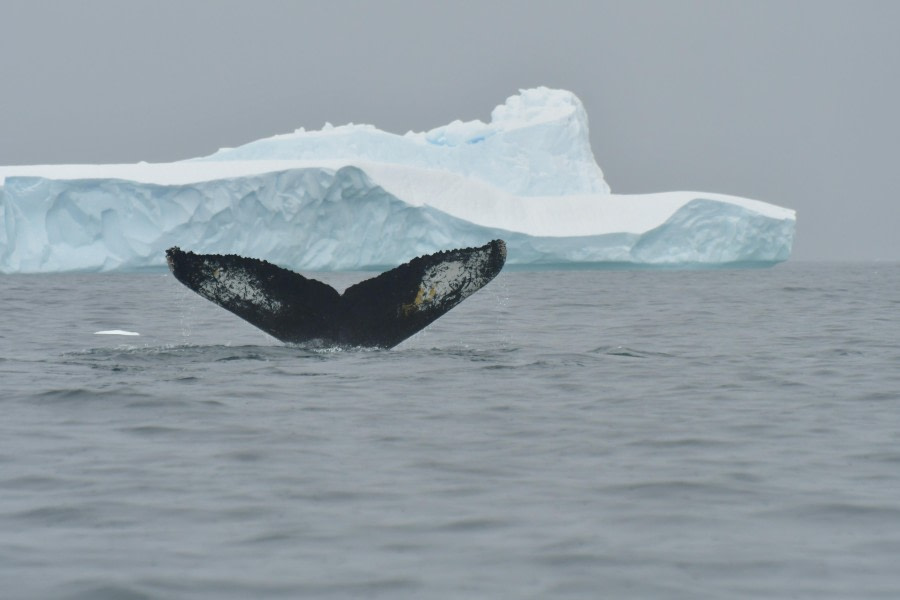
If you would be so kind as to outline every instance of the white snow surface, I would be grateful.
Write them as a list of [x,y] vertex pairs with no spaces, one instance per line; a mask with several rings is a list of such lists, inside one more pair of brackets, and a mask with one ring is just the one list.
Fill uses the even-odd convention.
[[579,262],[677,266],[711,266],[735,263],[770,264],[788,259],[794,237],[795,211],[758,201],[720,194],[681,192],[635,195],[611,195],[590,150],[586,116],[579,100],[569,92],[542,88],[521,91],[493,111],[490,123],[458,121],[426,133],[390,134],[370,126],[354,125],[276,136],[191,161],[153,164],[0,166],[0,273],[132,270],[165,266],[165,248],[175,245],[200,253],[232,253],[264,259],[297,270],[349,270],[391,266],[436,250],[479,245],[497,237],[507,240],[509,264],[547,264]]

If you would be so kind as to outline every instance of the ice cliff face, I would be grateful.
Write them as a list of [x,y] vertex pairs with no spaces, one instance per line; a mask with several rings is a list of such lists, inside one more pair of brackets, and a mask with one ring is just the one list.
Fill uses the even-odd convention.
[[165,266],[164,249],[174,245],[200,253],[232,253],[261,258],[293,269],[344,270],[393,266],[418,255],[452,247],[477,246],[497,237],[507,240],[509,264],[621,263],[639,265],[704,266],[738,263],[767,265],[789,258],[796,220],[793,211],[756,201],[716,194],[678,192],[633,196],[610,194],[589,148],[586,113],[578,99],[571,93],[541,88],[522,92],[494,110],[491,122],[457,122],[423,133],[392,135],[368,126],[349,126],[277,136],[192,161],[164,164],[0,167],[0,271],[7,273],[85,270],[132,270]]

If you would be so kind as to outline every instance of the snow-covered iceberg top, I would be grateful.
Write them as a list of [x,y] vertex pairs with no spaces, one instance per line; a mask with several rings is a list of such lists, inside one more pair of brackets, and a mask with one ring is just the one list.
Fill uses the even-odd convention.
[[346,270],[396,265],[416,255],[453,247],[479,245],[499,236],[507,241],[509,264],[573,263],[578,262],[681,266],[776,263],[790,257],[795,221],[794,211],[762,202],[720,194],[676,192],[632,196],[610,194],[590,151],[586,116],[579,100],[569,92],[541,88],[522,92],[494,110],[491,122],[458,122],[426,132],[397,136],[360,124],[277,136],[195,160],[160,164],[24,166],[0,168],[0,272],[50,272],[76,270],[125,270],[164,266],[164,248],[174,245],[204,253],[234,253],[258,257],[295,269]]
[[340,160],[352,164],[359,161],[378,162],[443,170],[486,182],[504,191],[524,196],[605,193],[610,191],[596,162],[590,146],[587,114],[580,100],[572,92],[542,88],[523,90],[492,111],[490,124],[475,120],[466,122],[456,121],[423,133],[392,134],[368,125],[325,126],[321,131],[297,130],[293,133],[258,140],[233,149],[223,149],[197,161],[248,160]]

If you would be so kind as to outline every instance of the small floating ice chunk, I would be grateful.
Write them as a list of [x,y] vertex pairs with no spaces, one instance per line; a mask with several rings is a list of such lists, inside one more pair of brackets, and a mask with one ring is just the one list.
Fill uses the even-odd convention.
[[133,336],[137,336],[141,335],[137,332],[128,331],[124,330],[104,330],[95,332],[95,335],[114,335]]

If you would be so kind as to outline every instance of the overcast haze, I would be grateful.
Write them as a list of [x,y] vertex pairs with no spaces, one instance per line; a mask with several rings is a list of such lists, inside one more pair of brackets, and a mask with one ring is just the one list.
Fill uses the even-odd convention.
[[570,89],[581,97],[589,113],[593,151],[615,193],[690,190],[730,193],[771,202],[799,211],[794,259],[899,259],[900,119],[900,1],[704,1],[698,0],[547,2],[348,2],[104,1],[54,2],[4,0],[0,6],[0,164],[80,163],[166,161],[192,157],[299,127],[318,128],[324,123],[370,123],[389,131],[426,130],[456,119],[488,119],[491,109],[520,88],[541,85]]

